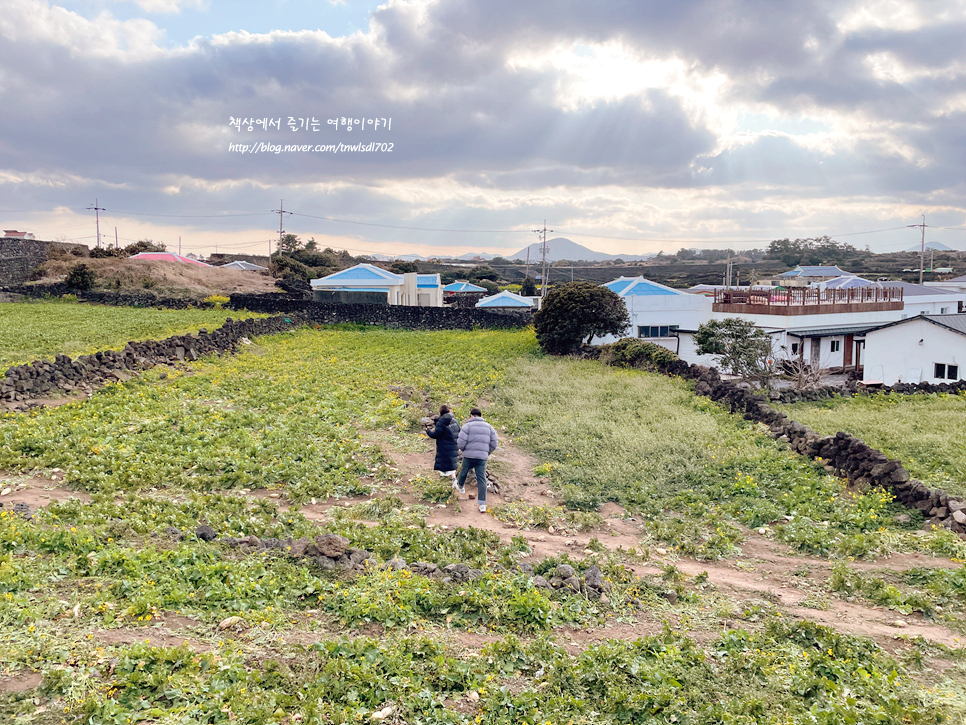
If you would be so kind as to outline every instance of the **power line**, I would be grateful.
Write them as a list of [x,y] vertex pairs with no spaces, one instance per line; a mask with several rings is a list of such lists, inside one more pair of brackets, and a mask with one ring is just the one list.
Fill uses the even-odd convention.
[[493,234],[502,233],[526,233],[527,230],[480,230],[464,229],[430,228],[416,227],[384,224],[363,222],[311,215],[295,212],[291,213],[297,216],[333,222],[334,222],[393,229],[420,231],[433,231],[455,233],[489,233]]

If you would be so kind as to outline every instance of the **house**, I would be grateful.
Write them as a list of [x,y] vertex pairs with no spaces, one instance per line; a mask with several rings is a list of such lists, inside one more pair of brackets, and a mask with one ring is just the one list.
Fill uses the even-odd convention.
[[362,303],[430,307],[441,307],[443,303],[443,292],[439,274],[424,274],[416,273],[396,274],[367,263],[362,263],[322,278],[310,280],[315,301],[331,301],[347,303]]
[[799,265],[793,269],[767,280],[760,280],[759,284],[764,285],[790,287],[801,287],[839,277],[852,275],[836,266],[805,266]]
[[224,269],[257,272],[269,272],[268,268],[263,266],[240,260],[238,260],[222,265],[218,268]]
[[212,265],[172,252],[143,252],[132,256],[127,259],[134,261],[157,261],[186,264],[204,267],[211,267]]
[[956,314],[939,315],[918,315],[884,325],[865,333],[865,358],[863,380],[866,384],[878,384],[893,385],[899,382],[917,383],[921,382],[940,383],[966,379],[966,315]]
[[4,230],[3,238],[10,239],[35,240],[36,238],[34,234],[29,232],[23,232],[15,230]]
[[[666,347],[688,362],[709,362],[695,352],[692,337],[682,334],[695,332],[699,325],[712,318],[712,298],[675,289],[639,276],[635,277],[621,277],[603,285],[617,294],[625,303],[631,322],[627,335],[646,340]],[[619,338],[611,335],[593,339],[593,344],[603,344],[615,341]]]
[[484,288],[465,281],[458,280],[443,287],[443,292],[448,294],[455,293],[485,293],[488,291]]
[[505,290],[494,295],[483,297],[476,303],[475,307],[485,309],[532,309],[533,305],[528,299],[509,291]]
[[899,281],[890,281],[881,283],[902,290],[905,303],[900,320],[924,314],[933,315],[953,314],[966,311],[966,291],[922,285]]

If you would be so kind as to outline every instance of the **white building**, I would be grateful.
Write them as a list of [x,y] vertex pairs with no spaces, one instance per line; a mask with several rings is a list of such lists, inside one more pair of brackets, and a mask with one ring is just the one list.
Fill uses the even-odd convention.
[[[635,337],[664,346],[689,363],[701,362],[707,365],[708,359],[696,354],[691,333],[696,332],[699,325],[711,319],[713,299],[700,294],[693,294],[668,287],[641,277],[622,277],[604,285],[624,300],[632,323],[627,335]],[[604,344],[616,341],[618,337],[613,335],[594,339],[593,344]]]
[[917,383],[922,382],[938,383],[956,381],[966,377],[966,314],[919,315],[892,323],[866,333],[865,338],[866,347],[863,380],[866,384],[880,383],[891,386],[899,382]]
[[429,307],[443,307],[443,292],[439,274],[422,274],[416,273],[396,274],[367,263],[362,263],[310,282],[316,301],[334,301]]

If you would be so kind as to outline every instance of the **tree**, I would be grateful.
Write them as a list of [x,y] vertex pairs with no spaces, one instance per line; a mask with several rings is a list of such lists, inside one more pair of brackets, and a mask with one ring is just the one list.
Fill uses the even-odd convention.
[[317,251],[317,244],[314,237],[310,237],[308,241],[305,243],[304,250],[311,252]]
[[575,281],[556,286],[549,290],[540,309],[534,317],[537,340],[543,350],[553,354],[564,354],[572,352],[585,340],[589,343],[594,336],[622,335],[630,325],[630,320],[624,301],[610,289],[584,281]]
[[397,261],[391,265],[390,271],[396,274],[402,274],[418,272],[418,268],[415,262]]
[[722,368],[731,374],[746,379],[754,379],[764,386],[774,375],[774,363],[771,337],[765,332],[749,321],[738,318],[727,318],[723,320],[712,320],[699,326],[694,338],[698,354],[708,354],[719,355]]
[[300,250],[303,248],[303,244],[297,235],[288,233],[282,235],[279,241],[279,251],[284,254],[291,254]]
[[487,265],[477,265],[471,269],[467,275],[467,278],[471,280],[485,280],[497,281],[499,278],[499,273],[491,267]]
[[70,287],[80,290],[90,290],[95,284],[97,275],[94,269],[83,263],[79,263],[70,267],[65,282]]
[[526,276],[522,282],[520,293],[523,296],[535,296],[537,292],[535,281],[532,277]]
[[129,256],[145,252],[163,252],[167,250],[163,243],[155,243],[150,239],[143,239],[124,248],[124,252]]

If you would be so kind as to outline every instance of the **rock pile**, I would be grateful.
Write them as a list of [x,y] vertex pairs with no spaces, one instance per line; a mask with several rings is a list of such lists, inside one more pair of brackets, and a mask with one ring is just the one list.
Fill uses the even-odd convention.
[[[349,546],[350,541],[344,537],[333,533],[319,534],[313,539],[306,537],[295,539],[260,538],[253,535],[238,538],[226,537],[221,540],[227,545],[251,552],[274,550],[281,552],[293,559],[306,562],[313,562],[325,570],[364,570],[372,558],[371,553],[363,549]],[[210,541],[217,537],[217,533],[206,524],[196,528],[196,536],[205,541]]]
[[23,365],[10,367],[0,381],[0,401],[19,402],[78,392],[89,392],[108,383],[130,379],[133,372],[159,364],[174,364],[186,361],[193,361],[205,355],[233,352],[243,338],[286,331],[301,321],[291,317],[277,316],[272,318],[237,320],[227,319],[224,325],[211,333],[201,329],[197,335],[174,336],[160,341],[150,340],[129,343],[122,351],[104,351],[81,356],[74,360],[65,355],[58,355],[53,362],[37,361]]

